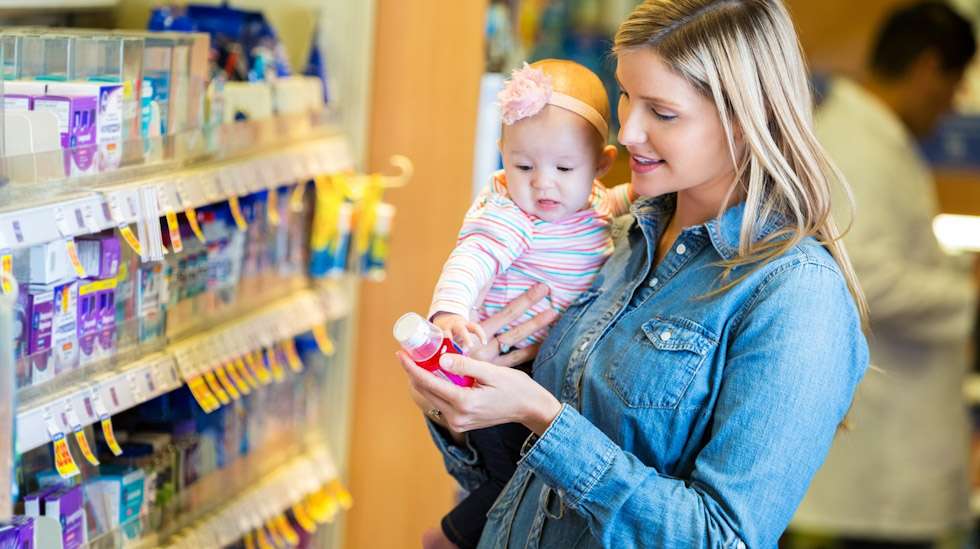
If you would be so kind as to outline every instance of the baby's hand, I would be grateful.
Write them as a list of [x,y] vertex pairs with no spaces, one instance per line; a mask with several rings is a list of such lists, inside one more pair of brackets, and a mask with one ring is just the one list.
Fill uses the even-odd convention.
[[486,344],[487,340],[486,334],[480,325],[470,321],[464,317],[457,314],[441,312],[436,314],[431,321],[441,329],[448,336],[461,347],[464,352],[468,352],[477,344]]

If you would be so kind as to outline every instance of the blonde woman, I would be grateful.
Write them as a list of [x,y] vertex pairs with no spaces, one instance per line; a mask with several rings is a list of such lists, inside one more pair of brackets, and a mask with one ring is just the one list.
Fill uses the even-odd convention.
[[862,332],[865,304],[830,213],[831,181],[838,177],[812,134],[810,92],[796,34],[780,0],[649,0],[637,8],[616,34],[617,77],[621,86],[619,140],[629,150],[634,190],[643,197],[632,208],[634,218],[592,287],[560,318],[539,350],[531,379],[525,373],[469,358],[444,358],[443,368],[478,380],[473,389],[462,389],[434,377],[400,356],[416,397],[429,413],[434,439],[444,454],[449,471],[467,488],[484,476],[479,458],[466,443],[466,431],[509,422],[522,423],[532,431],[515,474],[490,511],[479,547],[611,548],[646,547],[774,547],[828,450],[867,366],[867,345]]

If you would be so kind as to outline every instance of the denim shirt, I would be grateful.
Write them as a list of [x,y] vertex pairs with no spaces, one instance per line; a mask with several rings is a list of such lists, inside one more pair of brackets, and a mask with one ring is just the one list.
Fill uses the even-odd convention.
[[[868,351],[857,310],[837,263],[812,237],[759,268],[739,267],[732,276],[746,278],[719,294],[720,260],[736,257],[744,205],[737,205],[705,224],[684,229],[657,268],[651,268],[657,241],[673,210],[675,197],[641,199],[632,206],[633,221],[594,283],[560,319],[539,351],[533,378],[563,402],[561,412],[541,437],[530,437],[516,472],[490,511],[479,548],[582,548],[679,547],[774,548],[826,455],[868,364]],[[444,432],[429,423],[450,473],[467,489],[478,485],[486,475],[473,448],[453,445]],[[762,226],[756,238],[764,238],[781,226],[775,218]]]

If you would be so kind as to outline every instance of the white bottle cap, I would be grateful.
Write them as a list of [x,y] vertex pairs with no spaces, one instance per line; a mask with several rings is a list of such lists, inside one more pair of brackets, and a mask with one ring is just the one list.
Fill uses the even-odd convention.
[[427,342],[429,338],[430,333],[429,323],[416,313],[412,312],[405,314],[396,321],[393,330],[393,334],[396,340],[406,349],[414,349]]

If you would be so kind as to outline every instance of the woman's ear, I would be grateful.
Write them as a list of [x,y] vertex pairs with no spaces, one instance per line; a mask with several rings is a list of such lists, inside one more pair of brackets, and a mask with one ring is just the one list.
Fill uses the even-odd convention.
[[606,145],[600,153],[597,164],[596,177],[597,179],[603,177],[611,168],[617,157],[618,151],[616,147],[612,145]]

